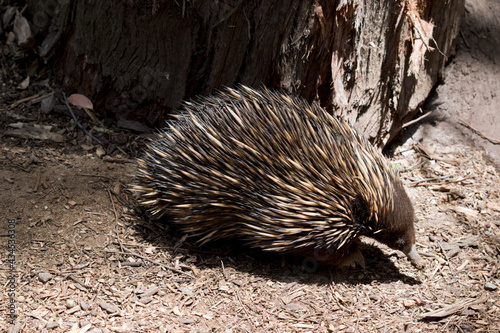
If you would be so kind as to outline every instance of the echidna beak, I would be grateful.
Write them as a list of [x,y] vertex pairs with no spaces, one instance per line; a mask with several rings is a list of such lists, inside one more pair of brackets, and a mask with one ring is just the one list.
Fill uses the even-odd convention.
[[418,253],[416,249],[416,245],[414,243],[413,245],[408,253],[405,253],[412,264],[412,265],[418,269],[422,269],[425,267],[425,263],[424,262]]

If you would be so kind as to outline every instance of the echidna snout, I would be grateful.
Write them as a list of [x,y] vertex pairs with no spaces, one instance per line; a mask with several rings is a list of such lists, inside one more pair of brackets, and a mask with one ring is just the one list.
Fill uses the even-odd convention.
[[385,228],[373,237],[392,248],[396,250],[402,251],[416,268],[421,269],[425,266],[424,262],[416,250],[416,239],[414,223],[413,222],[415,218],[413,206],[409,197],[400,182],[393,182],[393,198],[395,205],[399,209],[392,211],[392,216],[388,216],[385,224]]
[[149,143],[144,156],[139,160],[136,183],[131,188],[140,203],[158,218],[166,214],[186,232],[198,237],[201,243],[219,239],[237,237],[253,247],[268,251],[306,255],[325,253],[329,255],[315,257],[333,264],[341,264],[351,257],[360,262],[363,258],[355,246],[360,236],[372,237],[392,247],[402,250],[412,262],[422,262],[415,249],[415,236],[412,205],[399,179],[380,152],[344,120],[331,116],[317,104],[310,104],[300,98],[264,89],[256,90],[241,85],[236,89],[228,89],[212,96],[185,103],[175,119]]

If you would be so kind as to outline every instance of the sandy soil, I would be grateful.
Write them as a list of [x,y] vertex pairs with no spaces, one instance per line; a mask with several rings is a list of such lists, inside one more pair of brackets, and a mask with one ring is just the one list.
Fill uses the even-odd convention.
[[[58,90],[46,82],[33,82],[25,90],[13,89],[24,79],[14,73],[1,87],[0,143],[0,327],[15,332],[325,332],[500,332],[500,217],[499,148],[462,124],[461,120],[488,137],[500,139],[498,120],[500,72],[498,63],[500,51],[500,5],[495,0],[467,1],[467,18],[457,53],[448,66],[445,79],[424,109],[433,111],[431,116],[407,129],[406,134],[393,149],[392,164],[399,169],[417,210],[417,244],[426,262],[425,270],[416,271],[401,254],[378,244],[367,244],[364,250],[366,268],[303,267],[297,258],[273,256],[227,244],[217,244],[201,248],[174,228],[137,216],[134,201],[124,189],[134,174],[133,158],[142,147],[143,138],[111,126],[112,132],[92,131],[97,136],[111,141],[110,150],[106,151],[94,143],[73,123],[58,100],[48,113],[34,95],[44,96]],[[15,304],[18,317],[14,325],[9,325],[9,279],[15,277]],[[9,270],[8,232],[15,233],[15,273]],[[78,117],[91,125],[93,121],[82,112]],[[9,71],[9,63],[4,60],[4,70]],[[51,126],[34,129],[34,125]]]

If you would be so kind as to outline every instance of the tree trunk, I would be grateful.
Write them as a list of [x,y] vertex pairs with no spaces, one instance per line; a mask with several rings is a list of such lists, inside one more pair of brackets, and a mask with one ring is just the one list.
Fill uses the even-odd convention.
[[347,1],[308,0],[252,1],[194,1],[140,0],[118,1],[74,0],[28,0],[28,11],[33,13],[33,21],[45,36],[40,48],[40,55],[52,62],[66,89],[71,92],[80,92],[91,98],[101,112],[111,112],[117,117],[142,120],[157,126],[183,100],[202,94],[208,94],[219,88],[240,83],[254,87],[262,85],[300,95],[310,101],[317,101],[328,110],[347,118],[374,143],[383,146],[401,129],[402,124],[412,118],[438,79],[458,33],[464,10],[464,0],[446,1],[417,0]]

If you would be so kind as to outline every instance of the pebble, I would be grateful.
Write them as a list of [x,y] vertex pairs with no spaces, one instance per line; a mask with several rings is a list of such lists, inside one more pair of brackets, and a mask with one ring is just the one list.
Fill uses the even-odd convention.
[[66,302],[66,306],[69,310],[70,309],[76,306],[76,302],[72,299],[67,299]]
[[412,299],[405,299],[404,301],[403,299],[403,304],[405,308],[409,308],[413,307],[416,303],[416,301]]
[[484,286],[485,290],[492,291],[498,290],[497,289],[497,285],[494,284],[490,282],[486,282]]
[[41,110],[43,114],[47,114],[51,112],[53,110],[56,103],[56,101],[54,95],[51,95],[41,100],[40,109]]
[[44,272],[42,272],[38,274],[39,280],[43,283],[45,283],[52,279],[52,274]]

